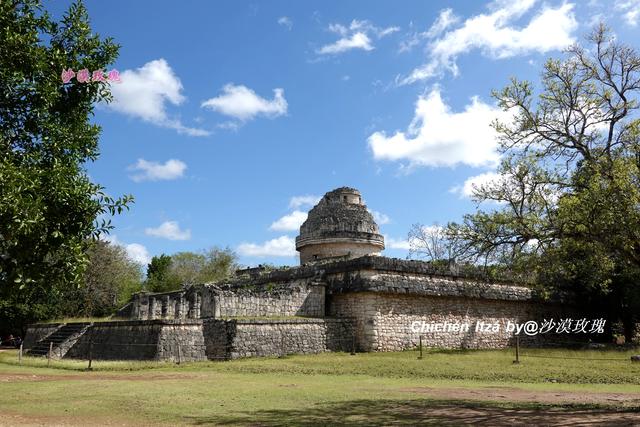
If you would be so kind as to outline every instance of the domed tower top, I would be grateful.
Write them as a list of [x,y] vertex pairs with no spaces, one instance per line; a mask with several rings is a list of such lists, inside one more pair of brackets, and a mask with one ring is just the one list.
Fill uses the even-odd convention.
[[341,187],[326,193],[317,205],[311,209],[306,220],[300,228],[300,234],[296,239],[296,248],[300,253],[300,263],[304,264],[318,260],[339,257],[354,258],[366,255],[378,254],[384,247],[384,238],[379,232],[378,226],[364,204],[360,193],[357,189],[346,187]]

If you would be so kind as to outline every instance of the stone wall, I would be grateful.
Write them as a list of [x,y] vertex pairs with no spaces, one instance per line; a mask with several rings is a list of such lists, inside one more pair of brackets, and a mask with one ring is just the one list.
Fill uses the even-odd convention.
[[168,360],[174,361],[181,360],[206,360],[204,341],[202,330],[202,321],[198,320],[181,321],[177,320],[148,320],[146,321],[123,321],[94,323],[91,327],[67,352],[66,357],[88,359],[90,350],[93,359],[100,360]]
[[408,294],[426,296],[446,296],[497,300],[520,301],[539,300],[534,291],[527,287],[498,283],[489,283],[467,278],[459,278],[450,276],[403,273],[390,273],[373,270],[361,270],[363,271],[333,273],[326,276],[329,292],[334,294],[356,292],[365,292]]
[[[349,320],[335,319],[297,319],[223,320],[210,318],[202,320],[149,320],[100,322],[89,325],[82,335],[62,344],[65,348],[64,357],[83,359],[91,358],[95,360],[151,360],[174,361],[225,360],[243,357],[276,356],[287,354],[306,354],[330,351],[350,351],[353,341],[353,326]],[[55,330],[57,326],[32,325],[26,334],[29,340],[34,342],[45,337]]]
[[[361,270],[346,269],[333,271],[325,275],[328,291],[329,315],[353,317],[356,324],[358,349],[362,351],[396,351],[415,347],[423,334],[423,345],[446,348],[501,348],[510,345],[514,336],[503,327],[497,332],[476,333],[475,326],[478,321],[490,324],[512,322],[521,323],[539,319],[550,313],[557,318],[564,311],[559,304],[542,303],[531,288],[504,283],[487,283],[471,278],[440,274],[435,274],[427,263],[385,259],[374,261],[373,256],[362,261]],[[440,323],[445,322],[470,325],[469,331],[431,332],[414,332],[411,328],[413,322]],[[523,338],[523,343],[540,344],[528,338]]]
[[315,261],[343,256],[349,258],[356,258],[368,255],[379,254],[383,248],[382,246],[376,247],[371,242],[364,239],[360,242],[353,239],[343,239],[349,242],[341,242],[339,238],[332,241],[323,238],[318,244],[308,243],[304,247],[300,249],[300,255],[301,263],[311,263]]
[[178,291],[154,294],[142,293],[134,295],[130,306],[120,312],[124,315],[129,314],[131,319],[142,320],[165,319],[186,319],[238,317],[295,316],[323,317],[325,308],[324,285],[315,283],[312,279],[306,278],[282,283],[273,282],[253,284],[249,282],[242,285],[205,285]]
[[57,329],[64,325],[63,323],[43,323],[39,324],[32,324],[28,326],[27,332],[24,338],[23,343],[23,349],[26,350],[30,349],[39,341],[54,333]]
[[[332,295],[330,314],[336,316],[349,316],[355,318],[357,347],[359,351],[397,351],[414,348],[418,345],[420,335],[423,335],[423,345],[427,347],[452,348],[503,348],[514,344],[514,334],[506,329],[507,322],[522,323],[532,320],[540,321],[545,318],[572,316],[571,310],[557,305],[550,305],[528,300],[497,300],[443,296],[428,296],[367,292]],[[449,331],[417,331],[411,326],[416,322],[421,324],[445,323],[462,325],[459,331],[454,325]],[[551,343],[559,337],[550,335],[530,337],[522,335],[521,340],[522,345],[538,346]],[[478,321],[486,325],[499,324],[498,331],[475,328]],[[469,325],[469,331],[462,330],[465,324]]]
[[220,288],[209,286],[205,286],[202,291],[202,308],[201,313],[210,315],[205,317],[225,318],[230,317],[260,317],[275,316],[279,317],[294,316],[323,317],[325,308],[325,291],[323,285],[311,283],[307,278],[282,284],[270,283],[252,286]]
[[188,322],[179,322],[164,324],[161,330],[158,342],[158,350],[159,358],[163,360],[179,361],[195,361],[207,359],[204,338],[201,321],[190,321]]
[[142,320],[167,319],[197,319],[201,317],[201,299],[200,292],[193,287],[188,289],[170,292],[152,294],[146,293],[139,293],[134,295],[130,303],[132,305],[126,310],[122,310],[123,315],[129,314],[129,319]]
[[[332,319],[321,319],[326,315],[353,321],[358,351],[396,351],[415,347],[422,334],[426,346],[453,348],[501,348],[512,344],[515,336],[504,326],[509,322],[521,324],[531,320],[539,321],[546,318],[578,317],[576,309],[563,303],[562,297],[554,297],[553,301],[543,300],[533,289],[506,281],[487,283],[472,269],[462,274],[421,261],[402,260],[376,256],[367,256],[356,259],[340,260],[294,268],[271,270],[256,268],[241,271],[227,283],[206,284],[170,293],[136,295],[127,309],[122,311],[138,319],[175,319],[187,322],[205,320],[203,330],[207,358],[227,358],[281,354],[283,347],[296,354],[345,347],[332,344],[332,333],[341,336],[341,331],[330,332]],[[414,331],[411,325],[415,322],[469,325],[469,331]],[[522,345],[544,345],[566,341],[573,337],[545,335],[544,339],[521,336]],[[498,331],[476,329],[477,322],[501,325]],[[159,353],[173,357],[175,346],[163,345]],[[302,323],[276,320],[277,318],[303,316]],[[240,318],[273,318],[257,321]],[[186,342],[195,342],[196,331]],[[189,356],[196,359],[203,356],[199,353]],[[161,343],[160,332],[157,333],[156,342]]]
[[206,320],[203,327],[207,349],[207,354],[210,359],[232,359],[244,357],[275,356],[290,354],[303,354],[318,353],[328,351],[350,351],[352,343],[353,327],[350,321],[342,319],[327,319],[255,320]]

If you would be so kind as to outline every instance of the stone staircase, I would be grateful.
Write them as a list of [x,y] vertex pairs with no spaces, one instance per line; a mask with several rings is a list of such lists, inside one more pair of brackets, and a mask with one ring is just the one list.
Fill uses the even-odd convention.
[[52,357],[58,358],[62,358],[78,339],[91,327],[92,323],[88,322],[82,323],[71,323],[62,325],[51,334],[37,342],[27,353],[32,356],[47,356],[52,342]]

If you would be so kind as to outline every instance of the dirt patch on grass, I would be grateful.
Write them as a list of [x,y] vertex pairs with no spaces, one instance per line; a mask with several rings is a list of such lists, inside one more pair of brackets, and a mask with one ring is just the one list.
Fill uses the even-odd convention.
[[[546,409],[509,409],[492,407],[448,404],[421,404],[397,402],[391,405],[387,403],[384,409],[375,413],[355,410],[349,407],[341,408],[339,415],[334,411],[323,413],[314,408],[299,414],[275,410],[250,416],[246,415],[236,418],[223,415],[204,417],[185,416],[180,424],[189,425],[285,426],[283,425],[297,425],[306,427],[331,425],[338,427],[441,425],[459,426],[466,425],[493,426],[497,427],[518,425],[591,426],[635,426],[640,424],[640,413],[607,411],[603,410],[578,410],[558,408]],[[72,415],[28,415],[5,411],[0,421],[0,426],[127,426],[146,426],[169,425],[148,420],[132,420],[125,417],[111,418],[101,418]]]
[[476,407],[443,406],[430,408],[428,412],[424,414],[424,421],[436,423],[442,425],[469,425],[492,426],[508,426],[519,425],[544,426],[548,425],[559,426],[634,426],[640,424],[640,414],[631,412],[616,412],[601,410],[569,410],[560,408],[556,409],[540,410],[489,408],[480,406]]
[[49,381],[61,381],[76,380],[80,381],[91,380],[105,380],[128,381],[147,381],[170,380],[186,380],[200,377],[195,374],[155,374],[151,375],[147,374],[134,374],[130,375],[124,374],[110,374],[86,372],[82,374],[39,375],[18,373],[6,374],[0,374],[0,382]]
[[306,427],[326,426],[339,427],[399,426],[433,425],[458,426],[464,425],[501,426],[525,425],[530,426],[634,426],[640,424],[640,413],[600,409],[550,408],[534,408],[502,407],[485,403],[464,401],[460,402],[442,402],[425,399],[416,399],[407,401],[379,400],[360,400],[323,405],[316,405],[303,409],[290,410],[276,409],[248,413],[213,416],[186,416],[181,424],[198,425],[284,426],[291,425]]
[[108,426],[146,426],[157,425],[138,421],[136,422],[120,419],[109,419],[92,417],[90,418],[71,415],[72,414],[56,416],[51,415],[45,416],[34,416],[21,414],[10,412],[3,412],[0,422],[0,426],[41,426]]
[[503,402],[534,402],[552,404],[596,404],[619,407],[640,408],[640,393],[614,393],[592,392],[546,391],[532,391],[509,387],[458,388],[414,387],[399,389],[409,393],[417,393],[429,397],[441,399],[476,400]]

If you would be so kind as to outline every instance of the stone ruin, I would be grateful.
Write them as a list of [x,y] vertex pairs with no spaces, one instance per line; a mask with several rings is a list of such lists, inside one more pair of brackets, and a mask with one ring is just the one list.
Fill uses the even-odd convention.
[[344,258],[349,259],[367,255],[378,254],[384,249],[384,240],[371,214],[367,209],[358,190],[346,187],[342,187],[327,193],[316,206],[311,209],[306,220],[300,227],[300,234],[296,239],[296,250],[300,252],[300,263],[305,264],[325,260]]
[[[252,268],[238,271],[234,277],[221,282],[203,284],[165,293],[138,293],[118,314],[121,320],[88,324],[39,324],[30,327],[24,344],[35,354],[54,344],[60,357],[86,358],[90,348],[95,359],[216,360],[244,357],[332,351],[397,351],[416,348],[421,336],[424,346],[447,348],[503,348],[513,344],[515,335],[504,327],[495,332],[459,331],[416,331],[413,325],[423,323],[487,323],[504,325],[548,318],[568,317],[576,310],[558,301],[551,302],[540,299],[530,288],[510,283],[490,283],[471,276],[454,275],[427,262],[389,258],[379,255],[384,248],[384,239],[357,189],[342,187],[327,193],[310,212],[296,239],[296,248],[300,253],[301,266],[281,269]],[[521,340],[522,345],[548,345],[550,338],[524,336]]]

